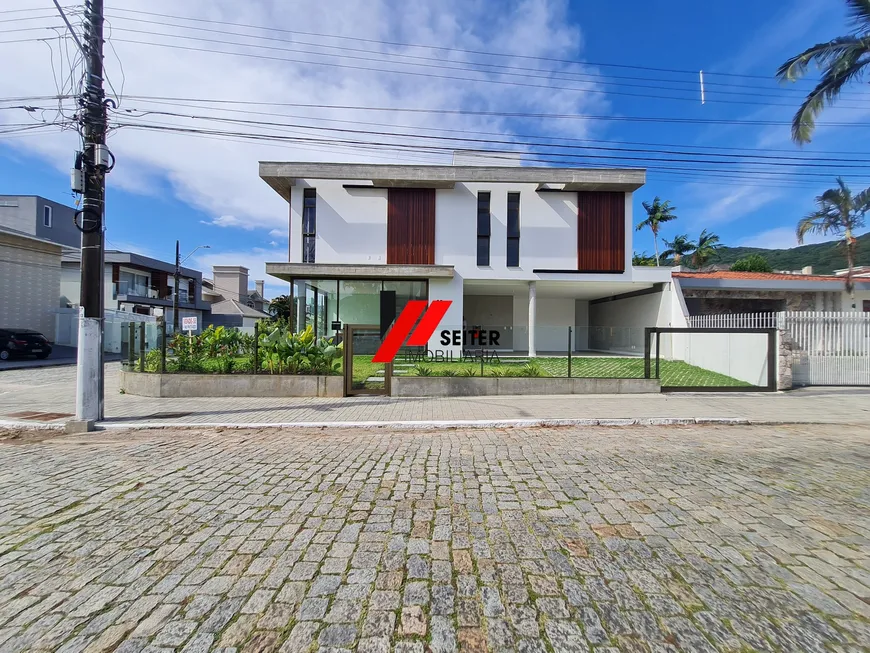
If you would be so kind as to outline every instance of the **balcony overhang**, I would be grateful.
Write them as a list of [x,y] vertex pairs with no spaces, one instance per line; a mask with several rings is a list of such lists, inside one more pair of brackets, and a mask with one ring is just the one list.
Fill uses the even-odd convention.
[[266,262],[266,274],[287,281],[295,279],[323,279],[352,280],[369,279],[373,280],[450,279],[454,277],[454,267],[442,265],[404,265],[376,264],[370,265],[336,264],[267,263]]
[[645,169],[569,168],[522,166],[495,166],[393,165],[289,162],[259,162],[259,176],[281,196],[289,200],[290,190],[300,179],[339,180],[355,186],[353,182],[383,188],[450,188],[457,183],[533,183],[542,188],[552,188],[562,191],[587,191],[604,190],[632,192],[645,184]]

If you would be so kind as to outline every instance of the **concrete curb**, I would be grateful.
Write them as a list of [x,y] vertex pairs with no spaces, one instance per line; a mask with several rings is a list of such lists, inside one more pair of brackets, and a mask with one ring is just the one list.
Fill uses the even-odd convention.
[[[623,418],[583,419],[577,418],[549,419],[460,420],[398,421],[275,422],[244,423],[212,422],[193,423],[189,422],[101,422],[96,425],[96,430],[136,430],[175,429],[192,430],[208,428],[236,429],[240,430],[273,428],[280,429],[322,429],[403,430],[470,429],[570,427],[603,426],[607,427],[638,426],[732,425],[740,426],[751,425],[819,424],[825,422],[799,422],[784,420],[755,420],[727,417],[700,417],[696,418]],[[42,424],[5,420],[0,420],[0,427],[33,430],[64,430],[66,423]]]
[[689,425],[777,425],[791,422],[729,418],[644,418],[642,419],[521,419],[487,420],[411,421],[391,421],[377,422],[373,421],[317,422],[272,422],[243,424],[221,422],[207,423],[186,423],[182,422],[166,423],[155,422],[147,423],[106,423],[98,424],[99,429],[113,430],[178,429],[222,428],[229,429],[263,429],[267,428],[290,429],[321,429],[402,430],[473,429],[566,427],[613,426],[664,426]]

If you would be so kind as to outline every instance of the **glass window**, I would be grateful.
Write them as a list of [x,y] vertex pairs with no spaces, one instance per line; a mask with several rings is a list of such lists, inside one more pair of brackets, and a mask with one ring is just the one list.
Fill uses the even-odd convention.
[[360,324],[377,325],[380,321],[380,294],[382,287],[382,281],[352,280],[341,280],[339,284],[339,315],[343,324]]
[[508,193],[507,214],[507,267],[519,267],[519,240],[520,236],[519,217],[519,211],[520,193],[516,192],[512,193]]
[[491,229],[490,192],[479,192],[478,197],[477,230],[477,266],[486,266],[490,265],[490,245]]
[[304,188],[303,194],[302,231],[303,254],[302,259],[303,263],[315,263],[316,221],[316,189],[312,188]]
[[52,227],[52,208],[49,206],[44,206],[43,213],[43,222],[44,226],[49,228]]

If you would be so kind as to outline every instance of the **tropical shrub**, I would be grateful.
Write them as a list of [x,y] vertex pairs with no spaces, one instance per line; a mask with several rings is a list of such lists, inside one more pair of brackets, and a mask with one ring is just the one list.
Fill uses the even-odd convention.
[[419,364],[414,366],[414,371],[416,376],[421,377],[429,377],[434,375],[433,370],[430,368]]
[[259,354],[261,369],[273,374],[339,374],[342,345],[336,345],[333,338],[317,338],[310,324],[302,333],[294,333],[288,329],[277,327],[269,332],[260,333]]

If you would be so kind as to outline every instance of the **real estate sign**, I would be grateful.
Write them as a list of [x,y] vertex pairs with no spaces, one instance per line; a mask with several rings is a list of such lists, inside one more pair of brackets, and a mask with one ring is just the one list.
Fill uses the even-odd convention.
[[191,317],[182,317],[182,331],[194,331],[198,330],[198,318],[195,316]]

